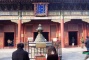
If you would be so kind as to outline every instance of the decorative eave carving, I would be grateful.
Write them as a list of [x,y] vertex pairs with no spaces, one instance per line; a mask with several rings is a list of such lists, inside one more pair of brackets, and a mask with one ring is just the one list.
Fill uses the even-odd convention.
[[32,20],[22,20],[22,23],[30,22]]
[[71,19],[89,19],[89,17],[87,16],[64,16],[64,18]]
[[[21,24],[22,22],[22,24],[28,22],[32,21],[30,20],[22,20]],[[13,22],[18,24],[18,20],[10,20]]]
[[89,23],[89,17],[87,16],[65,16],[64,19],[64,23],[69,22],[67,21],[71,21],[71,19],[76,19],[74,20],[79,19],[80,19],[85,22]]
[[64,19],[64,23],[71,21],[71,19]]
[[62,21],[59,19],[52,19],[51,21],[60,23]]
[[10,20],[13,22],[18,24],[18,20]]
[[89,19],[82,19],[82,21],[89,23]]

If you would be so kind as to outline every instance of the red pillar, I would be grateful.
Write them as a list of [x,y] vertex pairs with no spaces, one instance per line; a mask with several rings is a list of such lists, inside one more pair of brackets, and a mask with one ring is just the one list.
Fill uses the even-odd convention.
[[21,41],[21,24],[22,20],[18,20],[18,42],[16,43],[20,43]]
[[87,28],[87,24],[83,25],[85,26],[85,40],[87,35],[88,36]]
[[64,46],[64,19],[62,17],[61,22],[61,45],[63,49]]

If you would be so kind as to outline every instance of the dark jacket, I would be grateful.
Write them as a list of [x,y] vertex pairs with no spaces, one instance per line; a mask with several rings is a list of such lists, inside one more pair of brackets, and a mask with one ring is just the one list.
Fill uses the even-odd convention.
[[48,55],[47,60],[58,60],[58,55],[56,54],[52,54],[54,55]]
[[12,53],[12,60],[30,60],[29,57],[28,52],[27,52],[22,49],[18,49]]
[[85,44],[86,48],[89,48],[89,37],[87,40],[86,38]]

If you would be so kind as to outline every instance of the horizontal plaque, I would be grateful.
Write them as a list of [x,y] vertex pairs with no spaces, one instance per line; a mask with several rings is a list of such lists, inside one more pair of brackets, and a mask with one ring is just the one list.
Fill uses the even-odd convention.
[[45,48],[46,47],[46,43],[36,43],[36,48]]
[[47,16],[48,10],[48,3],[33,3],[34,5],[34,10],[35,16],[41,17],[46,16]]

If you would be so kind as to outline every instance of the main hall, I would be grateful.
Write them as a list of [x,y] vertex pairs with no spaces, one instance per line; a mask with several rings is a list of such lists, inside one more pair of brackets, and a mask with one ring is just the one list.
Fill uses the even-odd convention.
[[63,47],[67,47],[72,46],[72,37],[74,37],[75,41],[75,46],[81,46],[81,38],[83,37],[85,41],[87,35],[88,37],[89,35],[89,0],[0,0],[0,48],[8,47],[8,40],[9,38],[12,42],[13,47],[16,47],[16,44],[20,42],[24,42],[25,43],[27,42],[29,38],[30,38],[34,39],[31,41],[34,41],[37,35],[38,34],[36,30],[39,24],[41,24],[43,28],[43,32],[42,33],[45,38],[47,41],[51,41],[56,38],[58,38],[59,41],[61,41],[61,46]]

